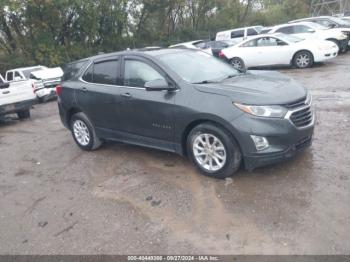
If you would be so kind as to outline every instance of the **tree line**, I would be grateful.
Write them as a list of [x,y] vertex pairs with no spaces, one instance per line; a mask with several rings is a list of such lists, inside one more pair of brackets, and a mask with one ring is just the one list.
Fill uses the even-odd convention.
[[38,64],[50,66],[58,66],[70,61],[85,57],[101,52],[108,52],[147,46],[167,46],[178,42],[199,39],[209,39],[215,37],[216,32],[237,27],[249,25],[271,25],[288,21],[292,19],[308,16],[311,0],[98,0],[0,0],[0,72],[13,67],[34,65]]

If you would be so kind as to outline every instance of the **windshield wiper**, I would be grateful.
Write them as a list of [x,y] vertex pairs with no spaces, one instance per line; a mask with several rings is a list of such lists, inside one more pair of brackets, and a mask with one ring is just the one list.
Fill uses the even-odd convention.
[[201,84],[216,83],[220,83],[218,81],[210,80],[202,80],[204,81],[194,82],[191,84]]

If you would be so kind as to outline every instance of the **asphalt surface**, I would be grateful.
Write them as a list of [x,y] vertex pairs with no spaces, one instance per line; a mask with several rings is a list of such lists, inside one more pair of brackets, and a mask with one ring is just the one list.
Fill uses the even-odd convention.
[[56,101],[34,106],[31,120],[19,121],[13,115],[0,123],[0,254],[233,254],[350,254],[350,134],[350,54],[345,54],[334,60],[307,70],[278,69],[297,80],[312,92],[317,113],[317,119],[314,142],[311,148],[289,161],[249,172],[242,170],[231,179],[217,180],[199,175],[189,161],[174,154],[133,146],[114,143],[108,144],[95,152],[82,152],[74,143],[69,131],[62,126],[58,114]]

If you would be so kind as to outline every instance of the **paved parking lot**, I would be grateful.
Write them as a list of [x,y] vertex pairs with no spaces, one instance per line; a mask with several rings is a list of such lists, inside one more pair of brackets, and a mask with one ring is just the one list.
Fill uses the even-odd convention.
[[231,179],[217,180],[199,175],[187,160],[176,155],[129,145],[109,144],[94,152],[83,152],[75,145],[69,132],[60,123],[56,102],[36,105],[29,121],[18,121],[14,116],[0,123],[0,254],[161,254],[165,253],[256,254],[350,254],[350,134],[350,54],[341,56],[325,65],[305,70],[281,69],[311,90],[317,111],[317,122],[313,146],[290,161],[250,172],[242,170]]

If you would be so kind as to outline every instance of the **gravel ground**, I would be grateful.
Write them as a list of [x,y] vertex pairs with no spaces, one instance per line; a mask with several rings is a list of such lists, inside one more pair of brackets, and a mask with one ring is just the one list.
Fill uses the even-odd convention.
[[317,111],[317,119],[314,142],[311,147],[290,161],[249,172],[242,170],[231,179],[217,180],[199,175],[187,160],[176,155],[139,147],[114,143],[108,144],[95,152],[82,152],[74,143],[69,131],[62,126],[55,101],[34,106],[31,120],[19,121],[14,115],[0,122],[0,254],[222,254],[350,254],[349,234],[350,230],[350,134],[350,53],[327,63],[305,70],[277,69],[297,80],[311,91]]

